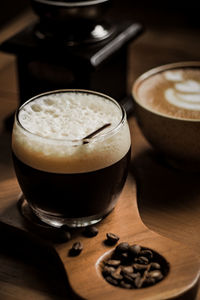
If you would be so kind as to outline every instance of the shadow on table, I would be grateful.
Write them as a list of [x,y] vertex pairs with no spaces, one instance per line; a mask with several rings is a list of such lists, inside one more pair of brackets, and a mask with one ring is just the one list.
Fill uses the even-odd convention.
[[[147,217],[154,212],[156,217],[161,221],[167,218],[173,222],[177,227],[174,229],[181,234],[185,228],[181,228],[182,223],[187,224],[188,232],[192,231],[194,235],[198,228],[194,231],[195,226],[200,226],[199,222],[200,210],[200,173],[192,173],[175,169],[167,164],[152,148],[149,148],[135,156],[131,164],[130,171],[135,177],[137,185],[137,192],[138,208],[144,223],[145,221],[145,213]],[[156,225],[156,219],[154,223]]]

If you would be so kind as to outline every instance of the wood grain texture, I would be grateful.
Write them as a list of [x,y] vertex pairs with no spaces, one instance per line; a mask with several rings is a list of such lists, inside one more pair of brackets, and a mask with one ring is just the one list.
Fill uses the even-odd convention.
[[[133,158],[131,166],[131,174],[137,174],[137,184],[139,194],[137,200],[140,218],[149,228],[170,239],[184,244],[191,247],[199,255],[200,241],[199,237],[200,227],[200,176],[180,173],[164,165],[157,157],[153,150],[141,134],[133,118],[131,122],[133,149]],[[35,258],[37,249],[24,244],[20,243],[19,235],[14,232],[15,239],[10,241],[10,254],[7,250],[2,254],[3,245],[1,240],[0,265],[0,299],[7,300],[31,299],[50,300],[73,299],[66,293],[61,294],[62,286],[67,283],[63,278],[63,274],[57,274],[55,264],[50,271],[52,261],[47,254],[47,250],[41,255],[41,247],[37,247],[42,259]],[[156,24],[152,29],[149,23],[144,34],[137,41],[130,45],[128,69],[128,86],[130,91],[133,82],[140,74],[149,69],[158,65],[175,61],[200,59],[200,50],[199,27],[195,29],[189,27],[187,22],[179,26],[180,19],[176,19],[175,26],[171,22],[171,18],[160,16],[165,24],[164,28],[160,24],[155,11],[154,19]],[[0,200],[8,215],[11,223],[13,219],[10,208],[16,213],[15,202],[19,194],[19,188],[13,174],[9,146],[10,134],[4,130],[4,118],[14,111],[18,103],[18,96],[15,60],[9,55],[0,53],[0,99],[1,103],[0,114],[1,121],[0,126],[0,182]],[[30,22],[30,17],[28,13],[24,19],[20,19],[1,31],[0,43]],[[100,231],[100,235],[91,240],[84,239],[84,245],[87,246],[87,242],[94,243],[98,248],[105,235]],[[194,298],[195,289],[191,289],[189,293],[179,296],[181,300],[186,299],[190,300]],[[148,22],[149,10],[145,16],[142,9],[143,20]],[[63,247],[62,254],[65,258],[65,249],[62,245],[58,245],[58,251]],[[127,15],[135,17],[135,11],[130,10]],[[103,253],[110,250],[103,245],[101,247]],[[171,289],[175,290],[177,281],[175,281]],[[5,239],[4,244],[9,246],[8,239]],[[6,228],[1,229],[1,237]],[[45,255],[47,262],[43,265]],[[196,298],[200,300],[200,292]],[[7,201],[4,196],[4,192],[7,196]],[[133,237],[136,242],[137,237]],[[18,252],[22,252],[21,257]],[[53,279],[50,274],[54,274]],[[22,218],[19,222],[23,222]],[[68,244],[66,251],[70,245]],[[142,242],[142,235],[140,241]]]
[[[66,271],[69,282],[74,294],[84,299],[133,299],[160,299],[172,299],[175,297],[179,297],[187,299],[189,293],[194,292],[198,282],[200,271],[200,262],[198,257],[191,248],[161,236],[154,232],[149,230],[142,222],[138,213],[136,195],[136,184],[134,179],[130,174],[125,187],[116,207],[110,215],[97,225],[99,229],[99,234],[93,238],[87,238],[83,236],[79,230],[74,233],[70,241],[65,243],[52,245],[58,254]],[[170,271],[164,280],[151,287],[137,290],[128,290],[112,286],[105,281],[101,274],[100,264],[103,257],[112,251],[113,247],[106,246],[104,242],[107,232],[112,232],[120,235],[120,241],[126,241],[132,244],[135,243],[152,249],[156,251],[166,259],[170,265]],[[20,191],[15,179],[1,183],[0,190],[1,208],[0,221],[5,224],[16,230],[23,231],[27,234],[36,237],[36,233],[32,232],[27,226],[19,212],[16,208],[16,200]],[[70,248],[75,241],[82,241],[84,248],[79,256],[73,257],[68,255]],[[49,248],[48,240],[46,244]]]
[[[183,297],[183,294],[196,284],[198,280],[200,263],[197,256],[190,248],[163,237],[151,231],[142,223],[137,210],[136,191],[136,186],[133,178],[129,177],[126,186],[114,211],[98,225],[100,232],[97,237],[90,239],[78,236],[67,244],[55,247],[64,264],[69,280],[71,286],[77,294],[85,299],[133,299],[158,299],[170,299],[179,296]],[[100,272],[100,262],[106,254],[112,250],[103,243],[107,232],[112,231],[120,236],[120,241],[126,241],[132,244],[135,243],[152,249],[158,252],[167,259],[170,265],[170,272],[164,280],[152,287],[136,290],[127,290],[112,286],[105,281]],[[78,257],[70,257],[67,254],[73,242],[81,240],[84,245],[84,249]]]

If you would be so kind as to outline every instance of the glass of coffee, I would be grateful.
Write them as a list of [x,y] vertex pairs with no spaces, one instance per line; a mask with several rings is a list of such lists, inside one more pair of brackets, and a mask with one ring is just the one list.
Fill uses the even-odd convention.
[[58,90],[37,95],[26,102],[17,110],[14,123],[12,138],[12,151],[15,170],[18,181],[26,200],[34,214],[42,221],[55,227],[66,225],[73,227],[87,226],[98,222],[112,210],[123,187],[127,176],[131,150],[131,139],[125,111],[115,100],[103,94],[91,91],[81,90]]
[[135,102],[136,114],[139,125],[144,135],[147,139],[164,157],[170,164],[183,170],[200,171],[200,84],[200,62],[181,62],[164,65],[150,70],[140,76],[133,85],[133,95]]

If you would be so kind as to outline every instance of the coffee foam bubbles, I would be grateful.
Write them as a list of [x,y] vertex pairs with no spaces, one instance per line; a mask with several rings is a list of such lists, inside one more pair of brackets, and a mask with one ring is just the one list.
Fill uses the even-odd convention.
[[[106,167],[118,161],[126,154],[130,147],[130,135],[127,123],[122,124],[120,129],[105,138],[102,135],[114,128],[121,122],[121,110],[112,102],[107,100],[100,96],[91,94],[66,92],[68,93],[59,93],[46,95],[30,102],[21,109],[19,113],[19,120],[21,124],[27,130],[23,130],[19,124],[15,122],[12,141],[13,151],[20,160],[27,164],[40,170],[61,173],[87,172]],[[107,123],[112,124],[100,133],[98,138],[92,138],[88,144],[82,144],[81,139]]]
[[199,111],[200,109],[200,83],[195,80],[190,79],[184,80],[184,77],[182,72],[178,71],[168,71],[164,73],[165,78],[167,79],[165,80],[174,81],[174,83],[173,87],[166,90],[165,91],[165,97],[168,102],[176,106],[184,109],[195,110]]

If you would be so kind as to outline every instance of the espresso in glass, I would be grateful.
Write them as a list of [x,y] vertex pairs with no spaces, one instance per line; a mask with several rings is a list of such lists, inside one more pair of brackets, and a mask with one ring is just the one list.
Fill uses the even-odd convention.
[[81,90],[59,90],[42,94],[30,99],[19,108],[16,113],[12,137],[12,147],[13,159],[16,175],[24,196],[33,212],[45,223],[58,227],[65,225],[76,227],[86,226],[98,222],[114,208],[126,180],[131,150],[131,139],[125,111],[115,100],[103,94],[91,91]]

